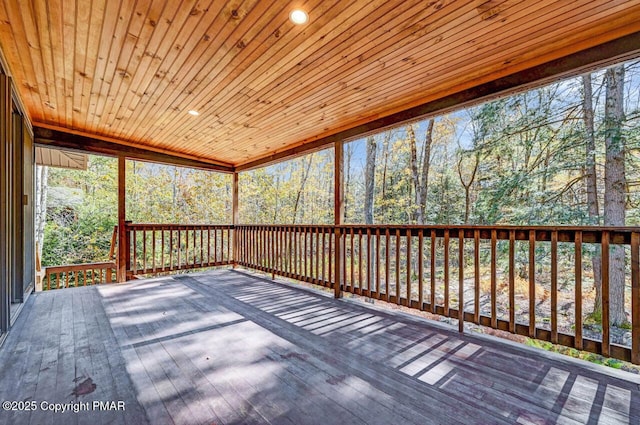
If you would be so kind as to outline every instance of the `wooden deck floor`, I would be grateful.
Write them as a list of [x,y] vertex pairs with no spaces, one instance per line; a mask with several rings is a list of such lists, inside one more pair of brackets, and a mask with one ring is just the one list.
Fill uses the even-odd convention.
[[[0,424],[114,423],[141,424],[507,424],[640,424],[640,379],[635,376],[474,335],[461,335],[430,322],[374,308],[227,270],[208,273],[139,281],[127,284],[54,291],[33,295],[0,352],[0,400],[36,401],[38,409],[32,412],[0,411]],[[96,401],[124,401],[125,410],[54,413],[42,411],[40,404]]]

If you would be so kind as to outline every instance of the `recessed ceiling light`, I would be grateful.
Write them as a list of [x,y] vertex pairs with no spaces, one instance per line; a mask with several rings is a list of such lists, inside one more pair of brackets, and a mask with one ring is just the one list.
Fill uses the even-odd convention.
[[193,116],[198,116],[199,114],[199,112],[195,110],[189,110],[188,113]]
[[302,25],[306,23],[307,23],[309,18],[307,13],[304,11],[300,9],[295,9],[290,12],[289,17],[292,23],[296,24],[297,25]]

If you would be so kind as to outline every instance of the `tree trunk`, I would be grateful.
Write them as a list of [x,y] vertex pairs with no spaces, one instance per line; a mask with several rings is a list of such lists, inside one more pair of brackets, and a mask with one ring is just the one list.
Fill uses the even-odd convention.
[[344,212],[343,223],[346,219],[348,214],[349,202],[350,187],[351,181],[351,172],[350,168],[351,160],[353,153],[353,145],[345,142],[344,147],[344,168],[344,177],[345,181],[344,186],[344,209],[343,207]]
[[468,181],[465,181],[463,175],[463,155],[464,154],[460,153],[460,157],[458,163],[458,173],[460,181],[464,189],[465,193],[465,206],[464,223],[467,224],[469,220],[470,212],[470,189],[475,180],[475,179],[479,165],[479,154],[475,152],[474,159],[474,163]]
[[366,163],[365,168],[365,202],[364,206],[365,224],[373,224],[373,210],[374,198],[375,176],[375,165],[377,146],[374,136],[367,137]]
[[389,140],[385,140],[385,142],[383,145],[383,154],[384,158],[383,163],[383,167],[381,183],[381,198],[383,202],[382,205],[382,212],[381,210],[382,221],[385,223],[389,222],[387,215],[386,191],[387,177],[388,162],[389,154]]
[[[604,124],[606,153],[605,172],[604,221],[605,226],[625,226],[626,193],[625,160],[625,140],[621,130],[624,118],[623,104],[624,90],[624,66],[617,66],[606,71],[606,85],[605,120]],[[610,321],[611,325],[619,325],[626,322],[626,315],[624,309],[625,259],[624,247],[612,244],[610,253],[609,288]]]
[[417,142],[414,129],[412,125],[408,125],[406,129],[411,148],[410,163],[415,200],[414,221],[418,224],[424,225],[426,221],[426,205],[428,190],[428,184],[433,134],[434,120],[430,119],[427,123],[427,128],[425,134],[425,141],[423,146],[422,159],[422,163],[419,172],[419,164],[420,160],[417,154]]
[[[591,74],[587,74],[582,76],[583,88],[583,116],[585,128],[585,165],[583,173],[586,185],[587,201],[589,220],[589,224],[597,226],[600,222],[600,217],[597,190],[596,157],[594,115],[592,100],[592,83]],[[600,313],[602,308],[601,279],[602,274],[601,251],[599,245],[591,258],[594,280],[594,286],[596,293],[596,297],[594,305],[593,313]]]
[[301,184],[296,196],[292,217],[292,224],[295,224],[301,197],[306,185],[307,180],[309,176],[310,171],[313,159],[313,153],[309,157],[309,161],[307,166],[305,170],[303,170],[303,174]]
[[46,222],[48,182],[48,174],[49,170],[47,166],[42,166],[38,165],[36,168],[36,192],[35,231],[36,249],[39,257],[41,260],[44,238],[44,230]]
[[430,119],[427,123],[427,128],[425,132],[425,142],[423,147],[422,164],[422,171],[420,192],[421,202],[420,206],[422,219],[421,224],[425,224],[426,220],[426,214],[427,200],[429,181],[429,176],[431,161],[431,152],[433,140],[434,119]]

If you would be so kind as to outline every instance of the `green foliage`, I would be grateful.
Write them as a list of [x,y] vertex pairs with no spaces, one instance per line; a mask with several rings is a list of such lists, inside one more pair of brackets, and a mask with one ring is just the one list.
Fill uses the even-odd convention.
[[[92,262],[107,260],[113,230],[117,223],[117,161],[111,158],[90,156],[87,171],[51,168],[49,176],[49,195],[42,258],[43,266]],[[210,172],[156,164],[128,161],[126,188],[127,220],[142,223],[218,224],[231,222],[231,176]]]
[[91,156],[87,171],[59,169],[51,168],[49,175],[49,196],[42,257],[43,266],[67,264],[74,264],[107,260],[113,228],[117,223],[117,162],[110,158]]
[[239,214],[241,223],[262,224],[302,224],[333,224],[333,150],[326,150],[298,158],[268,167],[239,174]]
[[527,338],[525,344],[531,347],[537,348],[566,355],[593,363],[610,367],[616,369],[625,369],[633,372],[638,373],[637,367],[617,359],[604,357],[600,355],[563,346],[553,344],[549,342],[535,339]]

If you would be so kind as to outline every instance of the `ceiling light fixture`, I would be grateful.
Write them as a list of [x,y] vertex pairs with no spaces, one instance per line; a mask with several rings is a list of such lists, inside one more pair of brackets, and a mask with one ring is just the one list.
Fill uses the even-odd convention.
[[303,10],[299,9],[295,9],[290,12],[289,17],[292,23],[296,24],[297,25],[302,25],[307,23],[309,19],[309,17],[307,13]]
[[193,116],[198,116],[199,114],[199,112],[195,110],[189,110],[188,113]]

